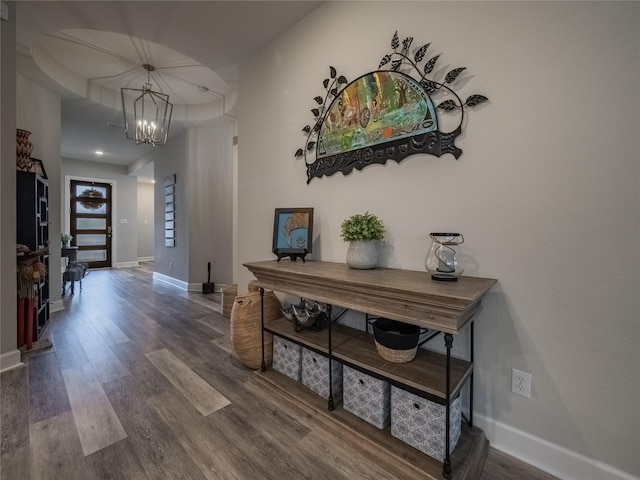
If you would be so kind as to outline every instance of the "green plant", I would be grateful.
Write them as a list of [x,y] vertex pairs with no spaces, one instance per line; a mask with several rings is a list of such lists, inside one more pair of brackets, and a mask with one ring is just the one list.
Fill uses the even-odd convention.
[[63,244],[67,244],[69,242],[73,239],[73,236],[69,234],[65,233],[61,233],[61,240]]
[[356,214],[343,221],[341,225],[341,237],[345,242],[358,241],[383,240],[385,229],[383,222],[375,215],[371,214],[368,211],[363,214]]

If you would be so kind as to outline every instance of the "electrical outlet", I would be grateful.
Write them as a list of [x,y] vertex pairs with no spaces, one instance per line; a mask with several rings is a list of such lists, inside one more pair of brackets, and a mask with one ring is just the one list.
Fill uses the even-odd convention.
[[531,385],[532,375],[529,373],[521,371],[516,369],[512,369],[512,376],[511,389],[512,393],[528,398],[530,398],[531,392]]

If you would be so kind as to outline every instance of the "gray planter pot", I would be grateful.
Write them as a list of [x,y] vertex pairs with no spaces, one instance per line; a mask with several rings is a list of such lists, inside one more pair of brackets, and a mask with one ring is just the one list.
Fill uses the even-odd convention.
[[369,241],[355,241],[349,242],[346,259],[346,262],[349,267],[355,269],[371,269],[377,266],[378,259],[377,240],[371,240]]

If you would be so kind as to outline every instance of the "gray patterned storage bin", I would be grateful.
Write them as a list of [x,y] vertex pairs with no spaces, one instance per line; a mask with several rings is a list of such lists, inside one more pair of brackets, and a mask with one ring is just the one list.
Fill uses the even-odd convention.
[[[393,386],[391,390],[391,435],[401,440],[428,455],[440,461],[444,461],[445,455],[445,424],[446,410],[444,405],[440,405]],[[461,400],[459,395],[451,404],[450,413],[450,452],[454,449],[459,439],[461,432]]]
[[344,365],[343,370],[343,408],[359,417],[378,428],[383,429],[390,423],[390,385],[387,381],[376,378]]
[[[327,400],[329,396],[329,358],[328,358],[303,347],[302,352],[302,383],[309,388]],[[333,396],[342,392],[342,383],[343,377],[342,364],[334,359],[331,363],[332,369]]]
[[273,369],[299,382],[301,378],[301,353],[302,347],[296,344],[278,336],[274,336],[273,347]]

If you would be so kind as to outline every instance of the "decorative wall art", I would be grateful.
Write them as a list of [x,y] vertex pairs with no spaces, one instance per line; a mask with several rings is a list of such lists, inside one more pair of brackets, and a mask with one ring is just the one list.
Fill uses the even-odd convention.
[[278,261],[285,257],[289,257],[293,261],[300,257],[305,262],[305,256],[312,251],[313,227],[313,208],[277,208],[275,211],[273,237],[273,253],[278,257]]
[[[338,76],[335,67],[330,67],[330,76],[323,81],[324,93],[313,98],[317,106],[311,109],[315,121],[302,129],[306,137],[305,147],[297,150],[295,156],[304,158],[307,169],[307,184],[315,177],[328,176],[340,171],[347,175],[355,168],[359,170],[370,164],[384,164],[388,160],[400,161],[410,155],[425,153],[440,156],[450,152],[457,160],[463,152],[453,142],[461,134],[466,109],[488,101],[487,96],[472,94],[463,101],[452,87],[466,67],[453,68],[438,82],[433,72],[440,55],[436,55],[424,62],[430,43],[411,50],[413,37],[404,38],[401,45],[396,31],[391,42],[392,52],[383,57],[377,70],[366,74],[349,83],[344,75]],[[459,113],[459,125],[451,132],[441,132],[438,111]],[[452,96],[435,104],[433,98]]]
[[176,224],[175,219],[175,191],[176,175],[172,174],[164,178],[165,222],[165,247],[175,247],[175,238],[176,234],[175,229]]

